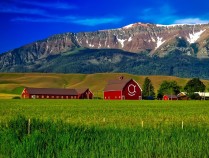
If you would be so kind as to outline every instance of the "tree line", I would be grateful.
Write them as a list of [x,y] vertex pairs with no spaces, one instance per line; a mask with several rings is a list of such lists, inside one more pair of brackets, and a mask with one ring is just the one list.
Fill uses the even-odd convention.
[[143,84],[143,99],[150,100],[152,100],[156,98],[159,100],[161,100],[165,94],[176,95],[178,95],[181,91],[182,89],[185,93],[186,91],[187,96],[191,99],[199,99],[200,96],[194,92],[205,92],[206,88],[206,87],[202,81],[198,78],[194,78],[188,81],[184,87],[179,86],[176,81],[163,81],[160,86],[160,87],[157,92],[157,94],[155,94],[154,86],[153,85],[151,81],[148,77],[146,77]]

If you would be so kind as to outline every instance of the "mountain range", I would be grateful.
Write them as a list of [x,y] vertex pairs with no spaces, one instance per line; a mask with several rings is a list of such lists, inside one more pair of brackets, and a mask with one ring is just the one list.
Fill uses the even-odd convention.
[[140,75],[167,75],[183,77],[197,77],[209,79],[209,24],[196,24],[190,25],[186,24],[164,25],[155,24],[135,23],[117,29],[103,30],[92,32],[66,33],[54,35],[46,39],[34,42],[4,53],[0,54],[0,72],[45,72],[68,73],[85,73],[108,72],[125,72]]

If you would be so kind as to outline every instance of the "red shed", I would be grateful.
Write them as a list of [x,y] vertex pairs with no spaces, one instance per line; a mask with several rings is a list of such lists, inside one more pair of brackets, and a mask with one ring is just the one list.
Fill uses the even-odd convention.
[[138,83],[135,80],[131,79],[126,79],[120,78],[120,80],[110,80],[106,86],[104,90],[104,99],[109,100],[141,100],[142,98],[142,90]]
[[66,89],[48,88],[25,88],[22,93],[22,98],[35,99],[92,99],[93,97],[93,93],[88,89],[82,89],[84,90],[76,89]]
[[88,89],[76,89],[77,95],[78,93],[78,98],[81,99],[93,99],[93,93]]
[[163,100],[178,100],[177,96],[175,95],[170,95],[166,94],[163,96]]

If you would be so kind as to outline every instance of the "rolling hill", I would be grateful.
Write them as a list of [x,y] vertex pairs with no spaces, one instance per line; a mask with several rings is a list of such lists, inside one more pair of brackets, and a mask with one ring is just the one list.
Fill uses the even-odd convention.
[[[124,73],[107,73],[85,74],[67,74],[45,73],[1,73],[0,76],[0,98],[11,98],[15,96],[20,96],[21,93],[24,87],[51,88],[90,88],[90,89],[94,94],[96,96],[102,97],[103,95],[103,90],[108,80],[115,79],[116,79],[121,76],[123,76],[126,78],[132,78],[138,82],[141,87],[143,85],[145,77],[149,77],[149,78],[152,82],[156,92],[157,92],[162,81],[166,80],[168,81],[175,80],[180,86],[184,86],[190,78],[182,78],[170,76],[140,76]],[[202,80],[208,89],[209,85],[209,80]]]

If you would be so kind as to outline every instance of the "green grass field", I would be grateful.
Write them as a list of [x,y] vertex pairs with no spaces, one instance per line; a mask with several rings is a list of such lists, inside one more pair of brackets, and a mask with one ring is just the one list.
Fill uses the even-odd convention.
[[10,100],[6,99],[0,101],[0,157],[93,157],[184,157],[209,157],[209,106],[208,101],[116,101],[94,100]]
[[78,125],[91,125],[108,126],[125,127],[140,126],[142,121],[144,122],[144,126],[154,126],[158,124],[181,124],[182,120],[185,124],[200,125],[209,125],[209,110],[208,101],[141,101],[117,101],[95,100],[29,100],[1,100],[0,107],[0,120],[4,122],[10,120],[15,117],[19,115],[25,116],[27,118],[37,118],[43,120],[61,120],[68,123]]

